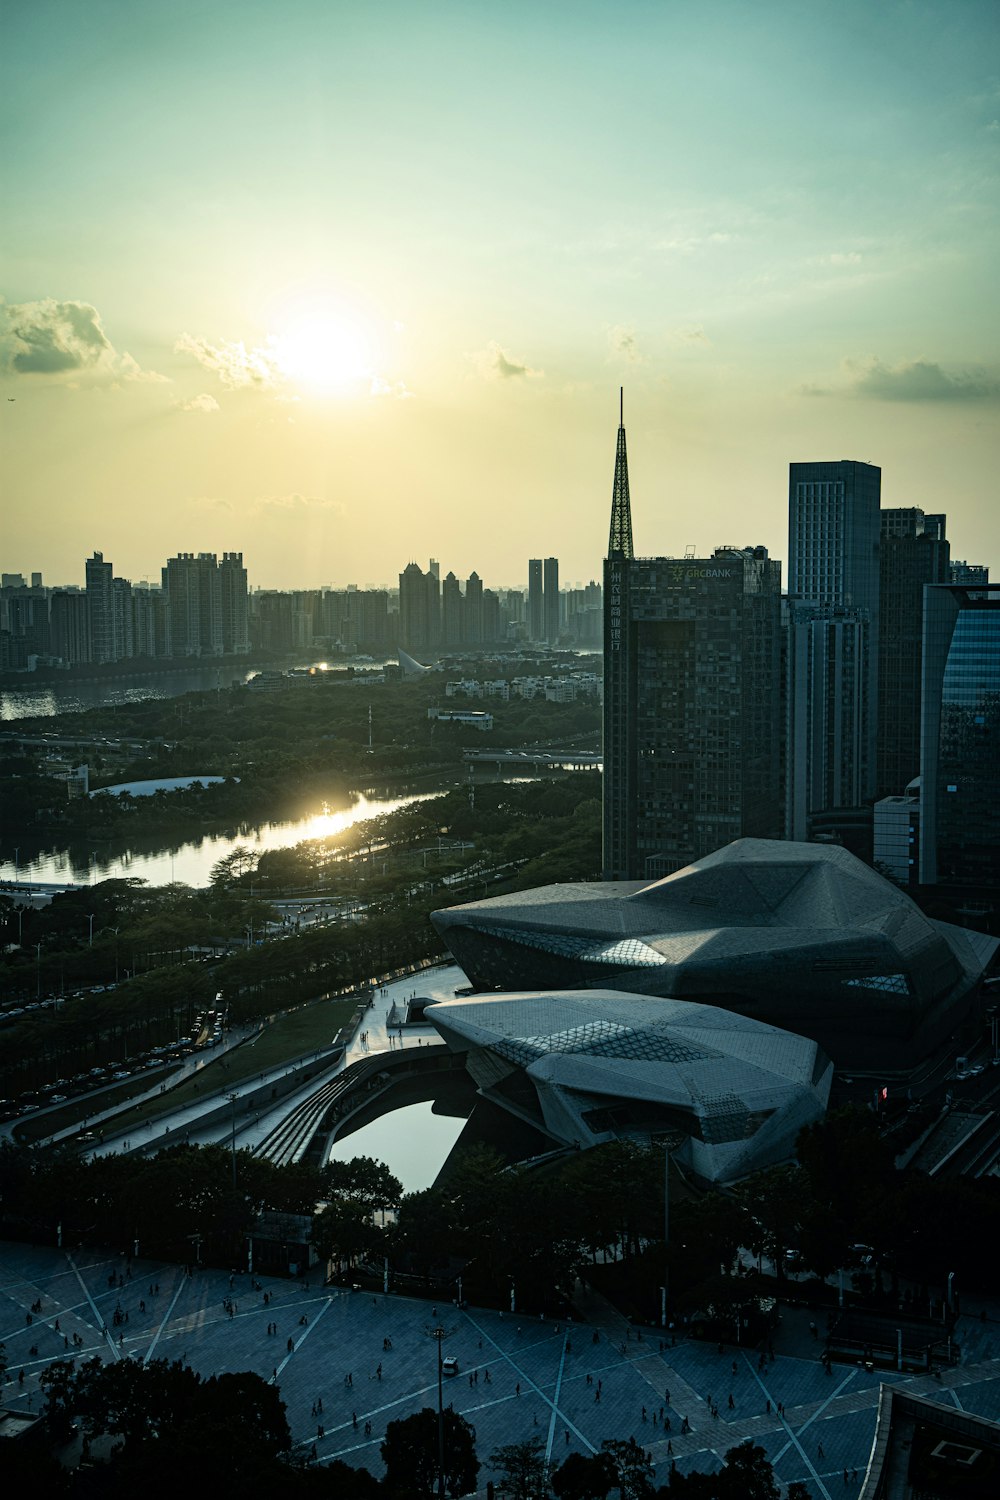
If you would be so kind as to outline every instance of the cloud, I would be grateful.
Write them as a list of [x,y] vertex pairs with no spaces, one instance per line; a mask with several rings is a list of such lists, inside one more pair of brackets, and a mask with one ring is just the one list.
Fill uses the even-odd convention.
[[832,252],[824,258],[825,263],[836,266],[855,265],[862,263],[862,256],[859,252],[853,251],[847,252]]
[[413,399],[413,392],[408,389],[403,381],[390,382],[378,375],[372,375],[370,382],[369,394],[374,397],[389,397],[402,400]]
[[511,356],[495,341],[490,341],[484,350],[478,352],[471,357],[479,374],[486,379],[497,379],[540,378],[545,372],[533,368]]
[[259,498],[251,508],[251,513],[261,515],[280,515],[287,518],[310,515],[320,511],[331,511],[341,515],[347,512],[343,502],[315,497],[304,496],[297,493],[287,495],[264,497]]
[[607,334],[611,358],[623,360],[630,363],[643,363],[643,356],[638,346],[634,326],[614,325],[608,329]]
[[211,394],[203,393],[187,401],[178,403],[180,411],[207,414],[211,414],[220,410],[220,404]]
[[2,309],[5,325],[1,332],[5,364],[16,374],[29,376],[80,377],[99,378],[114,384],[122,382],[166,382],[167,378],[153,371],[144,371],[129,353],[116,351],[104,331],[99,313],[90,303],[45,299],[7,306]]
[[207,339],[183,333],[174,344],[175,352],[189,354],[206,369],[216,374],[224,386],[230,389],[249,388],[270,388],[279,382],[280,374],[273,352],[259,347],[248,348],[242,341],[234,342],[224,341],[218,346],[211,344]]
[[1000,394],[1000,382],[983,374],[962,373],[950,375],[938,363],[920,359],[901,362],[894,366],[887,365],[875,356],[864,360],[846,360],[843,365],[846,381],[836,388],[802,386],[802,393],[815,396],[844,395],[865,399],[900,402],[930,402],[979,400],[995,398]]

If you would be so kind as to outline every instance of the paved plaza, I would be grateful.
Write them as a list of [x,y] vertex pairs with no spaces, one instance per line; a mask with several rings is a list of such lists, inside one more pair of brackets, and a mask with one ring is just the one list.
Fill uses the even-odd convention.
[[[335,1458],[382,1473],[379,1447],[388,1422],[437,1402],[436,1345],[430,1332],[439,1322],[448,1332],[443,1353],[458,1360],[459,1374],[446,1380],[444,1397],[475,1426],[484,1493],[490,1453],[501,1444],[539,1435],[554,1464],[573,1451],[596,1451],[604,1438],[634,1436],[652,1452],[661,1482],[673,1460],[682,1471],[719,1468],[726,1449],[750,1437],[765,1449],[782,1484],[803,1479],[814,1497],[856,1497],[860,1488],[873,1436],[880,1378],[992,1419],[1000,1418],[1000,1322],[969,1317],[958,1322],[964,1363],[937,1378],[870,1374],[841,1364],[824,1373],[805,1310],[787,1309],[775,1337],[773,1360],[751,1351],[687,1341],[664,1347],[655,1332],[639,1337],[600,1297],[584,1302],[589,1321],[559,1325],[520,1315],[326,1287],[319,1283],[259,1277],[259,1291],[246,1275],[180,1267],[83,1250],[71,1253],[0,1242],[0,1332],[10,1365],[3,1403],[16,1410],[40,1409],[37,1376],[52,1359],[70,1357],[183,1359],[203,1375],[250,1370],[279,1384],[297,1451],[316,1449],[319,1463]],[[42,1313],[29,1312],[40,1298]]]

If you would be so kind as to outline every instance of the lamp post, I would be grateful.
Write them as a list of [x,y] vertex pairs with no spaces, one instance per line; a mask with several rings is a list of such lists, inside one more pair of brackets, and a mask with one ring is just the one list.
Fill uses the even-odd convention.
[[438,1496],[444,1500],[445,1492],[444,1430],[443,1421],[443,1367],[442,1344],[447,1332],[443,1326],[439,1325],[430,1331],[430,1336],[434,1338],[437,1344],[437,1374],[438,1396],[437,1432],[438,1442]]
[[665,1328],[667,1324],[667,1302],[669,1283],[669,1188],[670,1154],[669,1145],[665,1145],[664,1191],[664,1268],[663,1272],[664,1280],[661,1290],[661,1326]]
[[96,914],[92,914],[88,914],[89,930],[88,946],[92,948],[93,938],[93,925]]
[[236,1092],[230,1092],[227,1096],[232,1108],[231,1160],[232,1164],[232,1184],[235,1192],[237,1182],[236,1157],[236,1102],[240,1095]]
[[42,943],[40,941],[36,943],[36,961],[37,971],[36,998],[40,1000],[41,994],[41,982],[40,959],[40,955]]

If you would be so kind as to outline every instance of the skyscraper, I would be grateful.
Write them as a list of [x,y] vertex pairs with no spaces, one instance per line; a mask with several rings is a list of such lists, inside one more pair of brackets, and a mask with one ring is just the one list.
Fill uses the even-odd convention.
[[925,586],[921,709],[920,884],[946,883],[997,886],[1000,872],[1000,585],[969,586],[941,584]]
[[543,570],[543,590],[544,638],[548,644],[556,644],[560,635],[560,612],[559,567],[558,559],[554,557],[544,559]]
[[530,559],[528,566],[528,629],[529,639],[533,642],[541,642],[544,638],[545,622],[543,572],[543,564],[541,559]]
[[[810,632],[818,627],[821,609],[846,620],[845,610],[863,625],[867,638],[862,650],[867,664],[864,679],[859,681],[854,672],[855,651],[846,659],[848,674],[841,684],[829,679],[823,693],[845,696],[858,690],[865,702],[848,708],[851,723],[865,722],[864,739],[855,742],[861,763],[849,771],[843,765],[833,778],[825,772],[822,780],[858,787],[860,805],[874,795],[876,774],[880,509],[880,469],[866,463],[844,460],[792,463],[789,470],[789,602],[820,607],[811,613]],[[786,748],[787,775],[803,783],[801,768],[794,763],[808,752],[805,744],[795,739],[791,724]],[[819,704],[806,715],[814,725],[824,716]],[[828,757],[831,769],[841,757],[842,744]],[[835,642],[838,632],[823,632],[828,642]]]
[[945,538],[945,516],[925,514],[920,508],[888,509],[881,511],[877,747],[877,786],[879,796],[900,795],[920,770],[920,706],[924,585],[949,582],[949,545]]
[[605,563],[604,872],[607,880],[664,876],[740,836],[780,837],[780,565],[768,559],[766,549],[719,548],[710,558],[633,558],[624,426],[619,424],[608,557]]

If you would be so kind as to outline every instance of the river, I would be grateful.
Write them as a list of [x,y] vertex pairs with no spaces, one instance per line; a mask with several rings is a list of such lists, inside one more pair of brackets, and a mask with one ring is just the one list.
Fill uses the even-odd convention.
[[240,845],[258,854],[339,833],[354,824],[441,794],[447,787],[439,790],[398,796],[372,797],[357,793],[346,808],[323,808],[301,819],[246,826],[234,833],[211,835],[170,848],[161,847],[143,852],[135,849],[109,854],[86,847],[52,847],[30,854],[22,849],[16,861],[8,857],[0,863],[0,881],[15,880],[86,885],[113,878],[139,878],[154,886],[177,882],[196,887],[208,886],[213,866]]
[[[0,689],[0,722],[38,716],[48,717],[64,713],[170,697],[243,685],[259,671],[328,666],[327,662],[306,662],[291,660],[261,664],[227,662],[223,664],[184,665],[164,671],[88,678],[69,677],[32,683],[32,674],[21,675],[13,686],[9,680]],[[377,671],[381,665],[368,658],[351,658],[336,661],[335,667],[358,666]]]

